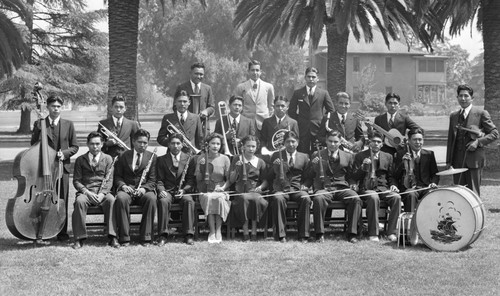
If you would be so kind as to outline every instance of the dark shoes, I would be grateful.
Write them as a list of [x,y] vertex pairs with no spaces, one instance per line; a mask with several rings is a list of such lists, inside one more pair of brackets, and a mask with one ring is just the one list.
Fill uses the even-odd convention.
[[356,236],[357,235],[351,234],[349,236],[348,234],[347,241],[354,244],[355,244],[359,242],[359,241]]
[[124,242],[119,244],[121,245],[119,246],[124,247],[129,247],[130,246],[130,242]]
[[78,249],[82,248],[84,243],[83,244],[84,239],[78,239],[80,240],[76,240],[73,246],[71,247],[76,250],[77,249]]
[[114,248],[119,248],[120,246],[120,245],[116,237],[111,237],[108,243],[108,245]]
[[184,240],[184,242],[188,245],[194,245],[194,242],[193,235],[187,235]]
[[299,237],[299,242],[304,243],[308,243],[309,241],[309,237],[301,237],[300,239]]
[[143,241],[141,242],[141,246],[146,247],[152,246],[151,245],[151,241],[150,240],[148,241]]
[[159,240],[157,244],[160,247],[164,246],[167,242],[167,236],[164,236],[162,235]]
[[323,234],[319,235],[317,235],[316,238],[316,242],[319,243],[324,243],[325,241]]
[[286,241],[286,237],[281,237],[280,239],[279,237],[279,242],[282,243],[286,243],[287,239]]

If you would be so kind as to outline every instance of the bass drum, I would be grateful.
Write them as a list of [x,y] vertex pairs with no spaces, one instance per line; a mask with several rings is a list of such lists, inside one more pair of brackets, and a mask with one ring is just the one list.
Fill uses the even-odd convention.
[[415,215],[415,221],[418,232],[423,242],[430,248],[437,251],[458,251],[468,246],[478,239],[484,227],[484,222],[485,212],[483,204],[479,197],[474,192],[467,188],[462,186],[451,186],[444,188],[440,188],[430,191],[419,203]]

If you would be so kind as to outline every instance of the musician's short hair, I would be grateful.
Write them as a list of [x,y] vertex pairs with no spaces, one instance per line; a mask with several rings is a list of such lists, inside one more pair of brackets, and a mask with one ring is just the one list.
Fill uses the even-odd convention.
[[60,97],[56,95],[50,95],[47,99],[47,106],[55,102],[57,102],[61,104],[62,105],[64,104],[64,100]]
[[318,76],[319,74],[319,70],[318,72],[317,68],[313,67],[307,67],[305,71],[305,75],[306,77],[308,73],[313,72],[317,74]]
[[119,102],[124,102],[125,104],[125,100],[123,96],[121,95],[115,95],[112,99],[112,105],[114,105],[114,103]]
[[299,140],[299,136],[293,131],[289,131],[285,132],[285,133],[283,137],[283,142],[284,142],[290,138],[292,138],[298,141]]
[[229,105],[230,105],[236,100],[240,100],[243,105],[244,105],[244,99],[240,96],[232,95],[229,100]]
[[462,85],[458,85],[457,90],[457,96],[459,95],[462,90],[464,90],[468,91],[469,95],[472,96],[473,96],[474,90],[473,92],[473,88],[466,84],[460,84]]
[[188,97],[189,99],[189,96],[187,92],[188,91],[182,90],[178,92],[176,97],[175,98],[176,101],[179,97]]
[[172,133],[168,136],[167,143],[170,144],[170,142],[174,139],[178,139],[182,142],[181,143],[183,142],[183,138],[182,134],[178,133]]
[[413,128],[415,129],[410,129],[408,132],[408,137],[410,140],[412,136],[416,134],[421,134],[423,138],[424,134],[424,130],[420,128]]
[[104,139],[101,133],[97,131],[92,131],[92,133],[91,131],[87,137],[87,143],[89,143],[91,139],[96,138],[97,138],[97,137],[101,139],[101,143],[102,141],[103,143]]
[[261,63],[259,61],[255,60],[250,60],[250,62],[248,64],[248,70],[250,70],[252,66],[257,65],[261,66]]
[[241,141],[242,145],[244,145],[248,142],[251,141],[255,141],[257,145],[257,150],[260,146],[260,142],[257,136],[253,135],[248,135],[244,137]]
[[209,142],[216,138],[220,140],[221,145],[219,151],[223,151],[224,145],[223,136],[221,134],[213,132],[208,135],[207,136],[205,139],[205,143],[206,143],[208,147]]
[[191,70],[195,69],[196,68],[201,68],[205,69],[205,67],[204,63],[200,62],[197,62],[191,65]]
[[134,133],[133,138],[134,141],[138,139],[140,137],[147,137],[148,141],[150,140],[150,134],[147,130],[143,129],[139,129]]
[[341,134],[339,131],[335,130],[332,130],[328,132],[326,138],[333,137],[338,137],[340,140]]
[[274,102],[275,104],[279,101],[283,101],[287,103],[290,101],[284,96],[278,95],[280,96],[275,96]]
[[339,92],[336,94],[337,100],[341,98],[346,98],[350,101],[348,102],[351,102],[351,98],[349,94],[346,92]]
[[399,103],[401,100],[399,95],[393,92],[389,92],[386,96],[385,99],[386,104],[391,98],[396,98]]
[[377,138],[375,137],[382,139],[383,139],[383,135],[378,131],[374,130],[371,135],[370,139]]

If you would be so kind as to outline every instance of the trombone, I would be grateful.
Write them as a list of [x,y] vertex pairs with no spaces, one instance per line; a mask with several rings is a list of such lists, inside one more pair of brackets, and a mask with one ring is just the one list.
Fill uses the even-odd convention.
[[[233,155],[230,151],[228,145],[225,128],[224,125],[223,116],[225,115],[227,119],[229,129],[231,129],[231,124],[229,120],[229,115],[227,114],[227,110],[226,103],[223,101],[219,101],[218,104],[220,118],[222,131],[223,140],[224,152],[225,155],[232,157]],[[237,152],[237,147],[236,142],[234,136],[233,138],[233,145],[236,149]],[[239,153],[235,153],[236,155]]]
[[180,130],[173,124],[167,119],[166,120],[168,124],[167,129],[168,132],[172,134],[175,133],[181,134],[183,139],[183,146],[193,151],[194,154],[198,154],[202,151],[198,149],[189,141],[189,140],[181,130]]

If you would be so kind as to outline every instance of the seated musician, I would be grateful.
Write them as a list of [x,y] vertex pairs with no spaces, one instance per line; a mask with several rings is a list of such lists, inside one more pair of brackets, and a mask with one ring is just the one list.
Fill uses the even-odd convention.
[[143,129],[139,129],[133,136],[133,145],[134,149],[123,153],[118,159],[115,166],[114,177],[114,185],[117,190],[115,204],[115,212],[118,230],[118,235],[121,246],[129,246],[130,242],[130,204],[139,204],[142,208],[142,217],[140,227],[140,238],[142,246],[148,246],[151,242],[153,234],[153,223],[157,208],[155,189],[156,189],[156,162],[157,158],[155,154],[146,150],[150,139],[150,133]]
[[72,227],[75,240],[74,249],[78,249],[82,247],[84,241],[87,237],[85,222],[88,207],[93,205],[101,207],[104,213],[105,228],[105,232],[109,239],[109,245],[118,249],[119,245],[116,235],[116,225],[113,213],[113,207],[115,200],[114,196],[110,192],[113,182],[113,169],[114,165],[112,157],[101,152],[103,141],[101,134],[95,131],[87,135],[87,144],[89,151],[76,159],[74,168],[73,185],[77,191],[74,206],[74,210],[72,216]]
[[355,155],[354,164],[354,170],[351,176],[352,180],[351,183],[356,182],[362,199],[367,205],[366,211],[367,213],[369,237],[370,241],[379,241],[379,219],[378,214],[380,207],[380,200],[384,200],[389,204],[390,210],[388,225],[387,229],[388,239],[393,242],[397,240],[396,233],[397,222],[401,209],[401,196],[398,194],[399,190],[396,185],[396,182],[392,176],[393,160],[393,156],[387,153],[381,151],[382,144],[382,136],[378,131],[374,131],[371,136],[369,149],[361,152]]
[[[131,138],[140,127],[136,121],[130,120],[124,117],[124,114],[126,110],[126,105],[123,96],[119,95],[112,98],[112,115],[111,117],[100,121],[98,127],[98,131],[104,135],[101,125],[116,135],[125,145],[132,149],[132,143]],[[116,140],[112,137],[108,137],[106,142],[103,145],[102,151],[114,158],[114,157],[122,154],[127,149],[120,146]]]
[[[255,151],[257,151],[259,142],[256,136],[249,135],[242,139],[242,154],[233,158],[230,171],[230,179],[231,183],[236,183],[235,188],[240,195],[235,196],[231,204],[231,209],[229,214],[232,226],[237,227],[243,227],[244,241],[250,240],[257,241],[257,224],[263,217],[266,212],[268,202],[260,195],[268,186],[265,161],[255,156]],[[249,236],[249,219],[252,223],[251,236]]]
[[351,189],[351,186],[348,181],[353,168],[353,164],[354,158],[353,154],[340,150],[340,133],[337,131],[332,131],[327,134],[326,143],[327,149],[323,149],[318,152],[313,153],[312,160],[307,173],[308,179],[305,185],[313,184],[315,195],[313,198],[313,213],[316,241],[322,243],[324,242],[324,222],[328,204],[335,200],[340,200],[346,205],[347,209],[348,224],[346,237],[349,242],[354,243],[358,242],[357,236],[358,232],[358,222],[361,216],[362,206],[361,200],[356,191]]
[[[352,112],[348,112],[351,104],[351,98],[347,92],[340,92],[336,94],[337,99],[335,105],[336,112],[330,112],[326,117],[324,115],[317,138],[322,142],[326,142],[326,137],[329,131],[335,130],[339,132],[343,139],[350,143],[341,145],[340,149],[343,150],[347,149],[356,153],[362,150],[364,146],[365,140],[360,120],[354,116]],[[352,147],[345,147],[346,145],[350,145]]]
[[[296,150],[298,146],[299,137],[293,130],[285,133],[283,138],[285,149],[275,152],[272,156],[271,161],[273,165],[268,179],[273,180],[273,188],[275,195],[271,196],[269,201],[273,223],[276,230],[276,238],[281,242],[286,242],[286,220],[287,200],[298,202],[299,206],[297,221],[298,229],[298,237],[300,242],[307,242],[309,238],[310,220],[310,212],[311,200],[307,192],[308,188],[303,185],[304,176],[309,163],[309,156]],[[275,111],[282,107],[277,107],[275,102]],[[279,153],[281,153],[281,158],[284,162],[281,162]]]
[[[228,116],[223,116],[216,121],[214,132],[223,135],[222,124],[224,124],[224,129],[227,142],[230,153],[234,155],[239,154],[238,150],[240,140],[249,135],[257,136],[256,120],[245,117],[241,113],[243,109],[243,98],[238,96],[233,95],[229,100],[229,108],[230,112]],[[234,142],[237,142],[235,147]]]
[[271,151],[276,150],[273,146],[273,135],[279,130],[285,130],[294,131],[296,135],[299,135],[299,131],[297,121],[288,116],[287,112],[289,104],[288,99],[282,96],[276,96],[274,102],[274,116],[264,119],[261,130],[260,135],[261,145]]
[[[399,190],[405,194],[401,194],[404,205],[404,212],[414,212],[418,201],[427,194],[429,190],[413,191],[411,190],[427,188],[436,188],[440,178],[436,174],[438,171],[434,151],[423,149],[424,139],[424,133],[422,129],[413,129],[408,132],[409,144],[409,151],[405,149],[398,150],[395,157],[395,169],[394,176],[402,176],[398,178]],[[410,169],[412,166],[413,170],[410,175],[406,170],[406,168]]]
[[182,208],[182,227],[185,238],[185,244],[193,245],[195,214],[195,203],[192,195],[185,195],[193,190],[195,185],[194,166],[194,157],[181,151],[183,147],[183,138],[181,134],[173,133],[168,138],[168,149],[165,155],[158,158],[157,165],[157,170],[158,216],[158,231],[160,236],[158,245],[163,246],[167,242],[168,232],[168,225],[170,218],[170,209],[173,202],[179,202]]
[[[205,140],[208,146],[208,153],[207,151],[197,159],[196,172],[195,172],[198,190],[201,193],[199,197],[200,203],[208,221],[210,232],[208,238],[208,243],[222,243],[222,238],[221,229],[223,221],[226,221],[230,208],[229,196],[225,191],[230,187],[229,177],[230,161],[228,156],[220,153],[222,146],[223,139],[221,134],[213,133],[208,135]],[[206,158],[208,155],[208,161]]]
[[[192,145],[198,149],[201,147],[203,136],[203,129],[199,115],[194,114],[188,111],[188,108],[190,104],[190,100],[186,91],[182,90],[175,99],[174,103],[175,109],[174,113],[167,114],[163,117],[160,129],[158,133],[157,140],[160,145],[167,147],[169,143],[168,139],[173,130],[177,130],[175,132],[181,133],[189,140]],[[185,147],[182,149],[186,153],[188,152],[189,148]]]

